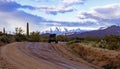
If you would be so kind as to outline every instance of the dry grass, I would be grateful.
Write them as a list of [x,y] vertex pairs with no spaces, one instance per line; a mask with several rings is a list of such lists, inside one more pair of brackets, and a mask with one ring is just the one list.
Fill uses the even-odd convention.
[[72,49],[79,54],[81,58],[82,58],[90,63],[91,63],[98,66],[102,67],[106,69],[120,69],[120,52],[114,51],[109,50],[105,49],[96,48],[88,46],[83,46],[79,44],[75,44],[74,46],[76,46]]

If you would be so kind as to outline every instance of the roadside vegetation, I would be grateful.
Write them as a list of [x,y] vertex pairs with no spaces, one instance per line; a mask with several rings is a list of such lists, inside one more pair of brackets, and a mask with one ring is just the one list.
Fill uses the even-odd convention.
[[79,43],[80,43],[87,46],[92,46],[93,47],[106,49],[113,50],[120,51],[120,36],[114,35],[109,35],[107,36],[99,38],[101,37],[92,37],[88,36],[83,38],[79,38],[77,37],[70,39],[72,40],[68,42],[69,46],[70,44]]
[[109,35],[101,38],[99,37],[92,37],[88,36],[84,38],[80,38],[76,37],[72,38],[67,44],[67,48],[68,46],[73,52],[78,54],[78,56],[79,56],[83,59],[89,62],[90,63],[95,64],[93,65],[99,66],[105,69],[120,69],[120,36],[113,35]]
[[0,32],[0,43],[4,43],[5,44],[13,42],[19,42],[26,41],[33,42],[37,42],[41,41],[40,38],[41,40],[40,36],[40,32],[36,31],[36,32],[33,31],[32,33],[31,31],[29,35],[29,23],[27,23],[26,30],[27,28],[26,33],[26,35],[24,31],[21,27],[16,27],[15,29],[15,33],[13,34],[7,34],[5,28],[3,28],[3,32]]
[[14,35],[8,34],[2,34],[4,33],[0,32],[0,42],[3,43],[7,44],[13,42],[20,42],[24,41],[35,42],[39,42],[40,40],[40,33],[38,32],[31,32],[29,36],[25,36],[27,35],[23,34],[23,30],[20,28],[16,28],[16,31]]

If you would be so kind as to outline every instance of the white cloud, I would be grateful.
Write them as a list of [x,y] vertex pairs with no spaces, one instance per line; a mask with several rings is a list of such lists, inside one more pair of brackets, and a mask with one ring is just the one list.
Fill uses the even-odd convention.
[[[25,28],[25,24],[23,20],[20,20],[13,16],[12,15],[12,14],[5,12],[0,12],[0,24],[1,28],[5,27],[6,29],[6,31],[11,31],[9,30],[14,31],[15,27],[22,27],[24,29]],[[1,17],[2,17],[2,18],[1,19]]]
[[43,12],[55,15],[58,13],[62,13],[74,11],[74,8],[73,7],[69,7],[59,6],[58,7],[54,6],[44,6],[36,9],[39,9],[40,11],[44,11]]
[[[85,0],[56,0],[58,1],[52,0],[34,0],[32,1],[45,2],[47,3],[50,2],[52,3],[53,2],[52,6],[50,5],[41,6],[41,5],[38,7],[36,7],[36,10],[39,10],[46,13],[55,15],[59,13],[63,13],[70,12],[74,11],[76,8],[72,6],[74,5],[79,4],[81,4],[85,2]],[[56,6],[54,3],[54,2],[58,2]]]
[[111,4],[113,5],[108,5],[100,7],[96,7],[91,10],[93,10],[92,14],[97,17],[97,16],[103,18],[104,19],[108,19],[119,18],[120,16],[120,12],[119,14],[120,10],[120,4]]
[[30,26],[30,31],[37,31],[38,30],[39,31],[45,27],[46,27],[48,26],[43,26],[43,24],[41,28],[40,25],[41,27],[41,23],[39,23],[44,21],[42,18],[35,16],[22,12],[15,11],[13,12],[1,12],[0,10],[0,29],[2,32],[2,28],[5,27],[6,29],[6,31],[10,31],[14,32],[16,27],[21,27],[25,32],[26,30],[26,23],[29,22]]
[[66,5],[68,5],[79,4],[84,3],[85,0],[63,0],[63,2],[62,3]]
[[120,12],[119,14],[120,10],[120,4],[112,4],[110,5],[103,6],[97,7],[93,7],[95,8],[90,9],[90,11],[82,12],[79,13],[79,19],[93,19],[97,21],[99,21],[97,22],[101,25],[120,25],[119,21],[120,23]]
[[54,0],[35,0],[33,1],[40,2],[45,2],[52,1],[56,1]]
[[[26,23],[29,22],[30,22],[30,25],[31,31],[37,30],[39,31],[47,29],[49,29],[49,27],[62,26],[60,27],[64,26],[69,28],[72,27],[81,27],[91,29],[89,28],[94,29],[95,27],[99,28],[98,27],[106,25],[113,25],[113,24],[117,25],[119,24],[120,26],[120,4],[115,4],[103,6],[96,7],[92,8],[88,11],[84,12],[80,12],[79,16],[79,20],[73,20],[76,22],[65,21],[67,22],[62,22],[61,20],[59,21],[55,21],[49,20],[51,21],[46,20],[39,16],[40,17],[36,16],[35,16],[31,14],[26,13],[21,10],[15,10],[18,9],[20,5],[18,3],[18,7],[13,6],[9,7],[5,5],[8,8],[0,8],[0,24],[2,30],[2,27],[7,27],[8,30],[14,30],[15,27],[22,27],[25,31],[26,29]],[[74,11],[74,6],[71,6],[70,4],[72,4],[82,3],[83,0],[64,0],[60,3],[63,3],[55,6],[43,6],[37,7],[34,9],[45,12],[46,13],[54,14],[55,15],[59,13],[62,13]],[[13,10],[11,11],[7,11],[8,9],[12,9],[13,7]],[[6,10],[5,12],[1,11],[2,10],[4,9]],[[69,3],[69,5],[70,6],[65,6],[65,4],[68,5]],[[8,1],[12,1],[10,0],[5,0]],[[45,0],[40,0],[40,1],[44,1]],[[10,4],[9,2],[8,4]],[[46,0],[47,1],[49,0]]]
[[0,0],[0,1],[5,2],[11,2],[15,0]]

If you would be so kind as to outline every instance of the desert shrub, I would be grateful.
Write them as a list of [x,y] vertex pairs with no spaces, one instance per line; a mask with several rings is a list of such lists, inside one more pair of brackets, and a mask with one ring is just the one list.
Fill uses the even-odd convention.
[[0,30],[0,36],[4,35],[3,34]]
[[105,36],[103,39],[108,42],[120,42],[120,36],[114,35],[107,35],[109,36]]
[[9,35],[7,36],[9,39],[10,44],[11,42],[15,42],[15,39],[13,35]]
[[115,50],[120,49],[120,44],[116,42],[112,42],[107,44],[109,45],[105,48],[112,50]]
[[57,38],[58,41],[67,42],[69,41],[69,38],[67,36],[63,35],[58,35]]
[[70,45],[76,43],[80,43],[80,40],[76,39],[70,41],[66,44]]
[[67,43],[67,44],[72,50],[75,46],[75,43],[80,43],[82,41],[78,38],[74,38],[74,39],[68,42]]
[[107,49],[114,50],[120,49],[120,36],[112,35],[108,35],[110,36],[106,36],[102,39],[105,41],[106,41],[107,46],[106,47]]
[[96,42],[90,43],[88,44],[92,44],[90,46],[101,48],[106,49],[112,50],[116,50],[120,49],[120,43],[114,42],[107,42],[104,40],[99,41],[101,42]]
[[6,43],[14,42],[15,41],[14,36],[10,35],[4,35],[0,36],[0,41]]
[[75,46],[73,43],[69,44],[71,43],[66,44],[72,49],[76,47]]
[[69,38],[68,40],[68,44],[79,43],[84,42],[84,38],[76,37],[72,37],[74,38]]
[[22,33],[24,32],[22,28],[20,27],[19,29],[18,27],[16,28],[15,29],[16,32],[14,36],[15,40],[15,41],[22,42],[20,41],[25,41],[26,40],[26,36]]
[[45,35],[47,36],[43,36],[39,37],[42,39],[39,39],[43,42],[48,42],[49,36]]
[[113,35],[109,35],[102,38],[94,37],[87,37],[83,38],[85,39],[83,43],[85,43],[91,46],[105,49],[114,50],[120,50],[120,36]]
[[27,37],[27,40],[33,42],[39,42],[40,40],[40,32],[31,32],[29,37]]
[[104,40],[102,40],[96,44],[96,47],[102,48],[106,49],[104,48],[107,48],[107,42]]
[[83,40],[88,41],[96,41],[98,42],[102,39],[100,37],[94,36],[96,37],[87,36],[83,38],[85,39]]
[[83,44],[87,46],[98,47],[97,42],[91,41],[86,43],[86,42]]
[[20,41],[25,41],[26,40],[26,36],[22,34],[18,34],[14,36],[15,40],[15,41],[22,42]]
[[4,42],[5,43],[9,43],[9,40],[6,35],[4,35],[0,37],[0,41]]
[[75,47],[74,46],[73,43],[74,45],[74,41],[70,41],[66,43],[68,47],[69,46],[71,48]]

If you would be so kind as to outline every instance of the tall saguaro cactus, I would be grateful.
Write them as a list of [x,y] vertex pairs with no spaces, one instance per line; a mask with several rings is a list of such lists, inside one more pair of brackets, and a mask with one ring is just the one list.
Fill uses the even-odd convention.
[[27,23],[27,30],[26,31],[28,37],[29,35],[29,23]]
[[4,35],[6,33],[5,28],[4,26],[3,31]]

